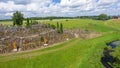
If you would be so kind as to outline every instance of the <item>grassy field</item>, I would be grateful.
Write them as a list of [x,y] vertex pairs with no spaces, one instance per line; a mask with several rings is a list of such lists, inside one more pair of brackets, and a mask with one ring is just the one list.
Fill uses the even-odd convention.
[[50,48],[51,49],[47,48],[46,49],[41,51],[42,50],[35,51],[31,53],[31,52],[26,53],[22,54],[17,54],[2,56],[0,58],[0,68],[97,68],[95,67],[99,68],[103,68],[103,67],[100,61],[102,55],[103,49],[107,45],[104,43],[120,38],[120,33],[112,33],[108,35],[106,35],[92,39],[87,40],[75,39],[68,41],[64,43],[58,45],[58,46]]
[[[78,29],[92,30],[98,32],[105,32],[114,31],[120,29],[118,27],[114,27],[117,25],[111,25],[115,23],[111,20],[111,21],[102,21],[98,20],[86,19],[66,19],[69,21],[65,21],[67,20],[65,19],[61,20],[55,20],[51,21],[47,20],[44,21],[44,20],[40,22],[47,23],[48,23],[56,25],[57,21],[58,23],[62,23],[64,27],[64,29],[76,29],[80,28]],[[107,22],[107,24],[105,23]]]
[[[66,19],[57,20],[59,19],[57,19],[52,21],[46,20],[38,20],[41,21],[43,23],[48,23],[56,25],[56,22],[63,23],[65,29],[77,29],[79,28],[87,30],[92,30],[98,32],[102,32],[100,33],[107,32],[103,36],[91,39],[85,40],[84,40],[77,38],[72,39],[63,43],[61,43],[53,47],[50,47],[43,49],[27,52],[19,53],[10,54],[6,55],[0,55],[0,68],[104,68],[100,61],[100,60],[103,55],[103,48],[106,47],[106,43],[117,39],[120,39],[120,32],[118,31],[120,26],[120,21],[118,20],[113,20],[103,21],[87,19],[69,19],[67,22]],[[10,25],[11,22],[9,20],[8,22],[4,22],[5,25]],[[119,47],[114,55],[116,56],[116,52],[118,55]],[[2,22],[1,22],[2,24],[4,23]],[[111,32],[112,30],[112,34]]]
[[[67,20],[65,19],[56,19],[51,21],[49,20],[37,20],[40,22],[44,23],[48,23],[56,25],[57,21],[58,23],[62,23],[64,27],[64,29],[77,29],[80,28],[78,29],[92,30],[98,32],[107,32],[112,31],[119,30],[120,22],[120,21],[116,20],[102,21],[98,20],[86,19],[67,19],[69,21],[65,21]],[[12,21],[5,21],[7,22],[3,21],[5,22],[0,22],[1,24],[8,25],[12,25]],[[22,22],[24,23],[25,26],[26,21]]]

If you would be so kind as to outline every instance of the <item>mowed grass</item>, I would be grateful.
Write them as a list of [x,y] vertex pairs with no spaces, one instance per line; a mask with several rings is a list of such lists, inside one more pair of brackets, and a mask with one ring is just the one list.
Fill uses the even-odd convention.
[[[74,39],[71,41],[66,42],[63,44],[58,44],[59,48],[54,48],[54,47],[48,50],[47,49],[42,51],[40,50],[37,51],[37,53],[35,52],[30,53],[30,52],[26,54],[21,55],[17,54],[16,55],[12,55],[12,58],[11,55],[5,56],[1,58],[0,57],[0,61],[4,61],[2,62],[0,62],[0,68],[103,68],[103,66],[100,61],[102,55],[103,49],[107,45],[104,43],[112,41],[116,39],[120,38],[120,33],[116,32],[117,33],[113,33],[107,34],[103,36],[92,39],[86,40],[82,40],[78,38],[79,39]],[[36,54],[34,54],[34,53],[38,54],[35,56],[31,56]],[[57,49],[59,50],[56,50]],[[45,52],[46,51],[48,52]],[[46,53],[43,53],[44,52]],[[44,54],[41,54],[42,53]],[[16,58],[18,59],[15,59]],[[3,59],[5,60],[2,60]]]

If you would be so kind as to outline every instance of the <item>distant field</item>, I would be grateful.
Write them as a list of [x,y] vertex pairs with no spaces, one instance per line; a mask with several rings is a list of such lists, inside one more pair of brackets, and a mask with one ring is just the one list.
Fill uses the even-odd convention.
[[[56,25],[57,21],[58,23],[62,23],[64,27],[64,29],[78,29],[79,28],[80,29],[91,30],[99,32],[106,32],[118,30],[120,29],[119,27],[120,25],[120,21],[118,20],[114,20],[102,21],[98,20],[84,19],[53,19],[52,21],[48,20],[38,20],[38,22],[44,23],[48,23]],[[8,25],[12,25],[12,21],[8,21],[4,22],[0,22],[1,24]],[[26,21],[22,22],[24,23],[25,26]]]
[[[112,21],[102,21],[98,20],[84,19],[66,19],[62,20],[56,20],[50,21],[48,20],[44,21],[44,20],[40,22],[47,23],[48,23],[56,25],[57,21],[58,23],[62,23],[64,25],[64,29],[78,29],[78,28],[87,30],[91,30],[99,32],[105,32],[112,31],[120,29],[118,28],[119,27],[120,24],[120,23],[118,23],[119,25],[117,25],[118,26],[118,27],[116,27],[116,25],[115,25],[111,25],[114,24],[114,21],[110,20]],[[69,21],[66,21],[67,20]]]
[[0,21],[0,24],[5,25],[12,25],[12,21]]
[[[13,21],[0,21],[0,24],[4,25],[8,25],[13,26]],[[25,26],[26,21],[22,22],[24,23]]]

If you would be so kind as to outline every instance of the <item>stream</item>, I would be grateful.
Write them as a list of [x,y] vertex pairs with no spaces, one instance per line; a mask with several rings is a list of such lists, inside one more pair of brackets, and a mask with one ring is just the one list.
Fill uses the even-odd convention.
[[106,47],[106,49],[105,47],[103,53],[104,57],[101,58],[101,62],[105,68],[113,68],[111,64],[115,62],[116,62],[115,56],[114,58],[112,55],[109,54],[112,52],[114,52],[114,50],[117,46],[118,45],[120,44],[120,40],[117,40],[109,43],[107,43],[107,46],[109,46],[113,48],[111,50]]
[[107,44],[107,46],[111,46],[113,49],[117,47],[116,46],[120,44],[120,40],[116,40],[118,41],[114,41],[112,42]]

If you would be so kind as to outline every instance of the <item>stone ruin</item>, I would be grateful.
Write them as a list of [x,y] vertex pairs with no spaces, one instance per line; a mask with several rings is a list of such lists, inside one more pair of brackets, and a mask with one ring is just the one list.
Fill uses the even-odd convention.
[[100,34],[96,33],[93,33],[92,31],[77,29],[68,30],[64,30],[63,33],[59,33],[58,34],[57,29],[53,29],[53,28],[46,24],[43,24],[39,23],[37,24],[32,25],[28,28],[27,28],[23,26],[13,26],[15,27],[7,26],[2,26],[1,24],[0,29],[0,54],[8,53],[12,52],[23,51],[32,49],[37,48],[45,47],[56,43],[62,42],[66,40],[68,40],[72,38],[80,38],[85,39],[89,38],[89,36],[90,34],[94,36],[96,35],[94,34],[99,34],[95,36],[97,36]]
[[49,26],[48,25],[39,23],[40,24],[36,24],[32,25],[28,28],[21,26],[18,27],[17,25],[17,27],[3,26],[1,24],[0,29],[0,52],[1,54],[6,53],[14,52],[18,51],[22,51],[36,48],[45,47],[45,46],[60,42],[65,41],[67,37],[67,34],[71,35],[69,37],[69,38],[73,38],[74,36],[66,31],[63,32],[65,33],[57,33],[56,29],[53,29]]

